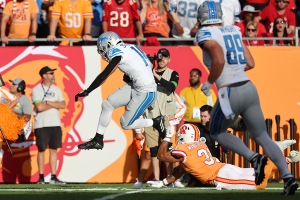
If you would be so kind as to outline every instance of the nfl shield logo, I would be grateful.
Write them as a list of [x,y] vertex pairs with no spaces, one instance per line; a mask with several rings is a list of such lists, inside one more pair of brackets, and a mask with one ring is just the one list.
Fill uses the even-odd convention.
[[224,98],[224,94],[221,94],[221,98]]

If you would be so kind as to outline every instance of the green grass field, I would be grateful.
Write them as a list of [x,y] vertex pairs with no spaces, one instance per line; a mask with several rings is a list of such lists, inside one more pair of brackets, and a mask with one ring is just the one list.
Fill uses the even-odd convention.
[[300,199],[300,188],[294,196],[281,196],[280,193],[282,192],[283,184],[269,183],[267,189],[258,191],[234,190],[216,190],[213,188],[163,188],[159,189],[149,188],[144,183],[144,188],[132,188],[132,183],[128,184],[77,184],[55,185],[51,185],[47,184],[43,185],[29,184],[0,184],[0,200],[70,200],[104,200],[108,199],[125,200],[155,200],[178,199],[182,199],[184,200],[197,198],[198,199],[220,199],[243,200],[271,199],[273,200],[286,198],[293,199]]

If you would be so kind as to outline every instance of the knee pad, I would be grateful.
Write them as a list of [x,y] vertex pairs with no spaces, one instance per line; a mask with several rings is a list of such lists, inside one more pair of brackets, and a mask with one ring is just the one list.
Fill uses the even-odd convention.
[[151,157],[157,157],[158,149],[160,147],[157,146],[155,147],[150,148]]

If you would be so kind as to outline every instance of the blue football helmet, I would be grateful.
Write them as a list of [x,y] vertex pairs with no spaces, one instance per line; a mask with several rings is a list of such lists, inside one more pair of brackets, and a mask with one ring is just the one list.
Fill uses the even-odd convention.
[[201,26],[205,25],[216,24],[221,24],[223,23],[222,16],[223,15],[221,7],[219,3],[212,1],[204,1],[199,7],[197,13],[197,18],[201,25]]
[[119,35],[114,32],[110,31],[103,33],[99,36],[97,43],[97,50],[100,55],[101,55],[104,60],[108,61],[107,56],[108,55],[106,55],[109,49],[115,47],[118,43],[122,42],[121,37],[120,39]]

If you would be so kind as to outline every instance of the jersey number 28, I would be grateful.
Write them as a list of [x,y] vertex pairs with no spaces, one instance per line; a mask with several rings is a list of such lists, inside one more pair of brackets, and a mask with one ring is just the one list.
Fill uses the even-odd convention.
[[114,27],[118,27],[120,22],[120,26],[123,27],[128,27],[129,23],[129,13],[126,11],[124,11],[120,12],[120,14],[116,11],[111,11],[110,14],[111,18],[110,19],[110,26]]
[[233,38],[231,35],[228,35],[224,36],[224,38],[225,43],[227,52],[226,51],[227,60],[228,64],[238,64],[238,62],[241,64],[246,64],[246,62],[247,62],[244,54],[244,50],[242,41],[240,37],[240,35],[233,35]]

